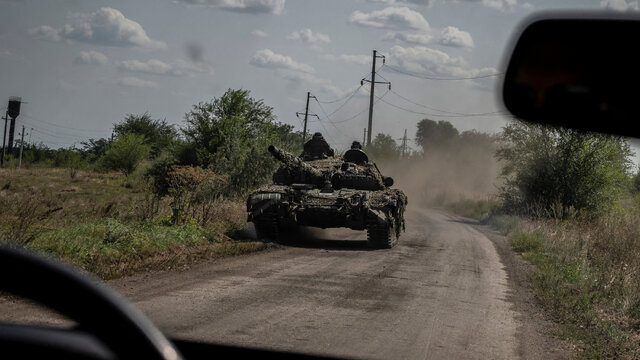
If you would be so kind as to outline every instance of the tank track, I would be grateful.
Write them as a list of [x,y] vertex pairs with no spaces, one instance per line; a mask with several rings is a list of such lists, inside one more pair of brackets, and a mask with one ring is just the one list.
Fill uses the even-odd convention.
[[377,249],[386,249],[391,248],[397,244],[398,238],[394,229],[392,225],[386,224],[381,224],[380,222],[373,220],[369,220],[367,227],[367,240],[369,247]]
[[276,214],[270,212],[264,213],[253,220],[256,233],[256,237],[258,240],[269,241],[273,241],[278,242],[280,239],[280,233]]

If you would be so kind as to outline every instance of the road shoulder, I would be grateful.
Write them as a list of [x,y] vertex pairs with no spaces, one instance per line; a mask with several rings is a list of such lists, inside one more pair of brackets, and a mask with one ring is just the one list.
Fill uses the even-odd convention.
[[572,345],[552,335],[556,326],[551,317],[545,310],[533,291],[531,284],[531,274],[533,266],[512,250],[508,238],[499,234],[486,225],[482,225],[473,220],[458,217],[483,234],[494,244],[507,273],[510,292],[507,299],[513,306],[518,315],[519,326],[517,330],[518,346],[518,355],[524,359],[565,359],[573,357]]

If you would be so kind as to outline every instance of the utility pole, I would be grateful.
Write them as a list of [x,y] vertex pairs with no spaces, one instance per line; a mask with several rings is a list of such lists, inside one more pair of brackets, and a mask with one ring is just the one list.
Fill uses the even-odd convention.
[[405,127],[404,134],[404,135],[402,139],[401,152],[402,150],[402,158],[406,158],[405,157],[407,146],[407,130]]
[[9,118],[8,114],[8,110],[7,110],[3,119],[5,120],[4,129],[3,141],[2,152],[2,156],[0,160],[0,167],[4,168],[4,162],[6,151],[6,141],[7,123]]
[[22,154],[23,154],[24,141],[25,129],[24,125],[22,126],[21,141],[20,145],[19,158],[18,169],[22,168],[21,167]]
[[366,141],[367,128],[364,128],[363,140],[362,144],[364,145]]
[[[309,102],[310,98],[318,99],[314,96],[309,93],[311,92],[307,92],[306,106],[304,116],[304,121],[303,136],[302,143],[303,147],[306,140],[307,126],[308,116],[315,116],[319,119],[318,115],[314,114],[309,114],[308,109],[309,111]],[[296,116],[298,117],[303,113],[296,112]]]
[[369,146],[371,142],[372,130],[373,109],[374,101],[374,87],[376,83],[381,83],[388,84],[391,90],[391,82],[375,82],[376,68],[376,58],[383,58],[383,65],[385,62],[385,56],[381,55],[377,55],[377,51],[373,49],[373,58],[372,65],[371,80],[361,79],[361,85],[368,81],[371,85],[370,92],[370,101],[369,112],[368,125],[367,142],[367,146]]

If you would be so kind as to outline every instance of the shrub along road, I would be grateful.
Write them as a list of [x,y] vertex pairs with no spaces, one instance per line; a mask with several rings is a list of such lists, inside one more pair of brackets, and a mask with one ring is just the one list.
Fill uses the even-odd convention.
[[[361,358],[476,358],[480,359],[493,358],[563,358],[568,355],[563,344],[543,334],[549,324],[539,311],[525,281],[526,266],[510,251],[504,238],[447,213],[424,209],[409,209],[407,213],[407,229],[394,249],[373,251],[366,248],[365,233],[340,230],[299,234],[302,239],[280,249],[198,264],[187,270],[145,273],[108,282],[112,287],[124,294],[170,336],[210,342]],[[6,302],[0,306],[4,318],[29,321],[38,317],[24,305]]]

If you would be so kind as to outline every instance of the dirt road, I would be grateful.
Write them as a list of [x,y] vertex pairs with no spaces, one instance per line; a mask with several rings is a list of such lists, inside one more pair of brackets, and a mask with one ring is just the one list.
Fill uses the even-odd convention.
[[402,236],[398,246],[390,250],[368,250],[363,232],[323,231],[322,236],[344,241],[312,239],[271,251],[197,265],[188,270],[145,274],[112,281],[110,285],[125,295],[147,314],[160,328],[171,336],[210,342],[347,357],[389,359],[481,359],[556,358],[563,356],[555,341],[541,334],[541,325],[532,323],[531,296],[521,284],[513,284],[501,259],[499,246],[476,227],[444,212],[424,209],[410,209],[407,214],[407,231]]

